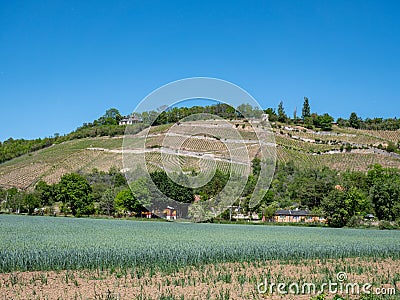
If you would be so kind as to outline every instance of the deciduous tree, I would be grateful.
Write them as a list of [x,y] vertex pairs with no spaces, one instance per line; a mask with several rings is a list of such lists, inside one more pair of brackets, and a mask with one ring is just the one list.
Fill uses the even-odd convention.
[[361,124],[361,120],[357,115],[355,112],[352,112],[349,118],[349,123],[350,127],[354,128],[359,129]]
[[73,215],[76,216],[88,215],[94,212],[94,208],[92,194],[91,195],[92,190],[91,187],[85,178],[78,174],[73,173],[62,176],[60,183],[58,185],[58,192],[56,196],[57,200],[63,202],[64,207],[69,207]]

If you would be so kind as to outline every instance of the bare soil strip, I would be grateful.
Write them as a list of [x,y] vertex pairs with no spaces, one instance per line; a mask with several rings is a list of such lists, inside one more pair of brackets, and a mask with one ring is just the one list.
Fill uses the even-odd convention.
[[[268,282],[300,283],[309,282],[318,285],[330,281],[337,282],[337,273],[345,272],[347,276],[346,282],[363,284],[370,283],[375,288],[397,288],[396,295],[400,292],[400,260],[363,258],[342,259],[289,261],[272,261],[249,263],[227,263],[183,268],[175,272],[167,274],[150,270],[108,270],[104,271],[96,270],[56,271],[14,272],[0,275],[0,299],[172,299],[309,299],[314,295],[296,295],[260,294],[257,289],[257,285],[267,279]],[[358,296],[352,295],[349,299],[358,299]],[[334,295],[328,295],[327,299],[332,299]]]

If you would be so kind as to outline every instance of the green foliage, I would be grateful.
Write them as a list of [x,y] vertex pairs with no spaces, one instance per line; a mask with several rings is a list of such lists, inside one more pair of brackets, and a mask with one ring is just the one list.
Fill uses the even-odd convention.
[[323,208],[327,215],[328,224],[333,227],[341,227],[345,226],[347,222],[350,217],[344,200],[345,194],[340,191],[334,190],[325,198],[322,204]]
[[[395,169],[386,169],[379,165],[372,166],[367,174],[349,171],[340,173],[325,167],[321,169],[313,168],[306,169],[295,166],[293,162],[278,165],[270,187],[259,204],[250,210],[248,202],[258,179],[261,162],[257,158],[252,161],[252,174],[247,178],[247,182],[241,195],[234,205],[240,205],[243,213],[257,213],[271,219],[277,209],[290,209],[299,208],[317,212],[327,218],[329,226],[340,227],[346,226],[357,227],[365,224],[363,217],[367,214],[374,214],[379,220],[396,221],[400,219],[400,171]],[[62,212],[79,216],[93,214],[96,206],[96,213],[111,215],[116,212],[122,216],[127,212],[138,213],[143,210],[151,203],[151,197],[156,195],[145,178],[140,178],[127,186],[125,177],[115,168],[111,168],[109,172],[102,172],[95,170],[86,175],[72,174],[64,175],[59,184],[49,185],[42,181],[38,181],[34,192],[28,193],[14,189],[0,190],[0,198],[3,211],[33,213],[35,208],[41,209],[52,204],[56,201],[61,201]],[[206,185],[194,189],[187,187],[188,183],[183,181],[188,179],[180,173],[177,177],[179,184],[171,180],[165,172],[158,171],[150,174],[152,179],[159,190],[168,197],[183,203],[193,203],[195,195],[200,195],[201,201],[211,199],[220,193],[226,185],[230,174],[217,169],[212,179]],[[229,218],[229,214],[221,214],[221,218]],[[177,206],[178,210],[184,209]],[[179,211],[184,215],[185,211]],[[196,212],[203,214],[207,212]]]
[[336,121],[339,127],[350,127],[349,122],[348,120],[342,118],[338,118],[337,121]]
[[367,212],[371,209],[370,204],[365,194],[359,189],[355,187],[353,187],[348,190],[346,194],[345,203],[352,216],[357,215],[362,215]]
[[269,204],[269,203],[267,200],[262,207],[262,215],[265,216],[266,220],[271,220],[274,216],[276,212],[279,208],[279,204],[277,202],[273,202]]
[[143,208],[141,204],[135,197],[130,189],[124,189],[117,194],[114,201],[115,206],[115,210],[116,210],[118,214],[133,213],[139,213]]
[[362,172],[352,171],[341,172],[340,184],[347,190],[348,190],[353,187],[357,188],[364,191],[368,194],[369,189],[369,185],[367,181],[367,177],[366,173]]
[[308,98],[306,97],[304,97],[304,101],[302,111],[302,116],[301,116],[303,120],[304,120],[309,117],[311,116],[311,110]]
[[313,121],[314,125],[318,128],[320,128],[324,131],[331,131],[332,129],[332,122],[335,120],[329,114],[325,113],[324,115],[317,115]]
[[310,300],[325,300],[326,298],[325,294],[320,294],[318,295],[317,295],[311,298]]
[[149,189],[148,188],[149,184],[148,186],[147,178],[142,177],[130,183],[130,188],[135,198],[139,201],[140,205],[144,206],[148,206],[151,202],[151,198]]
[[[125,126],[123,126],[112,124],[105,124],[105,125],[93,123],[94,124],[88,124],[84,125],[61,139],[62,141],[67,140],[80,139],[90,137],[94,137],[109,136],[111,137],[125,134]],[[137,127],[139,131],[145,128],[146,126],[142,124],[131,125]]]
[[0,144],[0,164],[6,161],[22,155],[28,153],[42,149],[51,146],[55,142],[56,138],[49,138],[30,140],[19,139],[15,140],[11,138],[1,143]]
[[272,122],[276,122],[278,118],[276,112],[275,113],[275,109],[271,108],[268,108],[264,111],[267,115],[268,114],[269,121]]
[[107,189],[106,189],[99,200],[99,206],[102,213],[108,215],[108,216],[112,215],[115,211],[115,198],[116,196],[115,191],[113,188],[109,188]]
[[370,293],[372,294],[364,294],[360,295],[360,296],[359,300],[376,300],[389,299],[387,300],[391,299],[395,299],[397,298],[393,298],[390,296],[386,297],[382,295],[377,295]]
[[360,125],[363,129],[374,130],[387,130],[394,131],[400,129],[400,120],[396,118],[390,118],[386,119],[378,118],[374,118],[372,119],[368,118],[364,120],[365,121],[360,120]]
[[363,192],[356,188],[352,188],[347,191],[337,190],[333,190],[323,201],[322,205],[327,215],[328,224],[333,227],[342,227],[346,225],[350,222],[349,226],[357,222],[357,219],[352,217],[358,216],[362,216],[369,212],[370,208],[370,205],[366,197]]
[[260,174],[261,170],[261,160],[259,158],[255,157],[252,161],[252,173],[254,176],[258,176]]
[[312,169],[296,170],[296,173],[294,175],[292,184],[288,188],[290,198],[299,202],[303,205],[311,209],[320,206],[321,202],[324,198],[333,188],[337,180],[335,172],[327,168],[319,169]]
[[[219,103],[219,104],[201,107],[202,106],[194,106],[189,108],[185,107],[179,108],[175,107],[166,109],[163,107],[159,108],[162,112],[158,115],[158,113],[154,111],[147,112],[142,114],[143,121],[147,124],[158,125],[172,123],[174,123],[180,120],[189,116],[201,114],[208,114],[217,115],[223,118],[228,119],[243,118],[244,116],[238,111],[234,108],[229,105],[223,103]],[[251,117],[256,115],[260,115],[262,111],[247,104],[244,104],[239,107],[247,117]],[[191,117],[195,119],[195,116]]]
[[115,167],[111,167],[108,173],[109,175],[113,177],[113,183],[114,187],[120,187],[127,186],[127,182],[125,176]]
[[195,190],[194,192],[201,195],[202,200],[206,200],[211,198],[220,193],[223,189],[227,183],[229,179],[229,174],[225,173],[218,169],[217,169],[212,179],[205,185]]
[[352,112],[349,118],[349,123],[350,127],[358,129],[359,128],[360,128],[362,120],[359,118],[355,112]]
[[34,210],[34,209],[39,207],[41,203],[40,204],[40,199],[33,194],[26,194],[24,197],[23,201],[28,211],[28,214],[33,214]]
[[54,203],[56,194],[56,190],[54,185],[50,185],[45,182],[41,180],[37,183],[35,187],[35,191],[37,196],[41,201],[42,206],[51,205]]
[[400,174],[399,170],[391,169],[384,169],[379,165],[375,165],[368,173],[367,177],[369,182],[371,186],[369,193],[370,198],[375,208],[376,215],[380,220],[384,220],[393,221],[400,217]]
[[356,216],[351,216],[346,225],[347,227],[358,228],[364,226],[363,217],[359,215],[358,216],[354,215]]
[[105,114],[96,121],[95,122],[101,125],[118,125],[118,124],[122,117],[120,113],[117,109],[113,108],[111,108],[107,110]]
[[110,172],[98,171],[97,169],[93,169],[91,173],[82,174],[88,181],[92,186],[97,184],[106,187],[102,190],[104,191],[108,187],[118,188],[119,187],[127,187],[127,183],[125,178],[123,174],[121,174],[117,168],[113,167],[111,167],[109,171]]
[[288,118],[285,112],[284,106],[283,105],[283,101],[281,101],[278,106],[278,121],[284,123],[286,122]]
[[397,148],[396,144],[393,142],[391,141],[390,140],[386,149],[388,152],[396,152]]
[[179,202],[184,203],[189,203],[193,202],[194,198],[194,194],[193,189],[187,187],[176,183],[170,179],[166,172],[162,171],[157,171],[150,174],[153,181],[158,188],[163,194],[172,199]]
[[67,174],[62,177],[58,186],[58,191],[56,196],[57,200],[62,202],[65,209],[69,208],[74,216],[88,215],[94,212],[94,208],[92,194],[91,195],[92,190],[90,185],[84,177],[78,174],[70,173],[72,174]]
[[351,144],[347,143],[349,144],[346,144],[345,148],[346,152],[350,152],[352,149],[352,148]]
[[314,127],[314,120],[312,116],[308,116],[310,117],[306,117],[304,120],[304,123],[305,127],[309,129],[313,129]]
[[392,225],[391,222],[384,220],[383,220],[379,222],[379,229],[382,230],[388,230],[395,229],[395,226]]
[[20,211],[23,206],[23,199],[24,193],[19,191],[15,188],[14,187],[4,191],[4,196],[3,205],[5,209],[6,210],[10,212],[16,212]]

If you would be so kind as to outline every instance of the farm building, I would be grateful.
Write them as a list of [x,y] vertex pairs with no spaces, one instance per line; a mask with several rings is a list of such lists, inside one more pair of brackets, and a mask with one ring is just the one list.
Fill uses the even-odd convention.
[[283,223],[301,223],[299,222],[308,223],[313,223],[317,222],[321,223],[325,223],[325,218],[317,215],[313,214],[306,210],[302,210],[296,209],[294,210],[277,210],[274,217],[274,222]]
[[167,206],[167,208],[163,210],[163,214],[164,213],[167,220],[176,220],[177,216],[177,212],[176,211],[173,207],[169,206]]
[[141,215],[141,217],[144,218],[151,219],[153,217],[153,213],[151,212],[146,212],[148,211],[143,212],[142,210]]

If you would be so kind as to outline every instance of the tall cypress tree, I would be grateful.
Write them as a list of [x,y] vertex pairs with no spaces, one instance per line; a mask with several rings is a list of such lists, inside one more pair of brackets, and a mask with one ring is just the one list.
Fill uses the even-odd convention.
[[311,111],[308,98],[306,97],[304,97],[304,102],[302,112],[302,119],[304,120],[306,118],[311,116]]
[[281,122],[286,122],[287,118],[287,116],[284,109],[283,102],[284,101],[281,101],[278,106],[278,121]]

